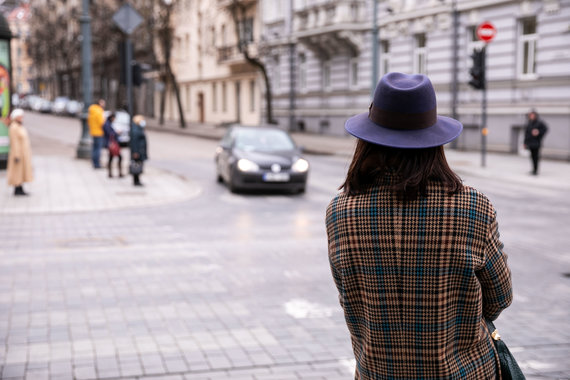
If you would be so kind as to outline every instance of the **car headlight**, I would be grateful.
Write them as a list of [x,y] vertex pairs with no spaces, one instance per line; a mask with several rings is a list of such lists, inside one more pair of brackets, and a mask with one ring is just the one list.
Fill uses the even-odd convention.
[[306,172],[309,168],[309,164],[307,160],[300,158],[292,165],[292,171],[297,172]]
[[259,170],[259,166],[255,163],[247,159],[241,159],[237,162],[237,166],[240,171],[245,172],[250,172],[257,171]]

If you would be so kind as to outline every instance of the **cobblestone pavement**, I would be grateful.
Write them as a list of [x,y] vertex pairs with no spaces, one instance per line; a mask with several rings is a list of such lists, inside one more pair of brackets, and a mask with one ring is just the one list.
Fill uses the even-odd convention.
[[[65,210],[4,213],[17,200],[4,189],[4,173],[0,175],[0,342],[0,379],[350,379],[354,364],[348,334],[327,263],[323,210],[340,182],[348,161],[345,156],[311,157],[312,171],[306,195],[292,197],[280,194],[232,194],[215,182],[212,154],[215,143],[194,138],[149,133],[151,159],[146,179],[149,186],[169,184],[162,191],[175,194],[166,202]],[[501,162],[501,170],[479,172],[472,164],[475,155],[454,153],[449,154],[464,179],[488,194],[498,211],[502,236],[509,254],[515,288],[515,301],[496,324],[530,379],[570,379],[570,307],[570,265],[568,224],[570,177],[566,164],[544,162],[541,178],[515,174],[528,168],[527,159],[493,156],[490,161]],[[34,145],[36,169],[50,175],[66,173],[78,130],[77,121],[29,115],[27,120]],[[109,181],[82,162],[75,162],[91,192],[106,191]],[[54,192],[43,192],[39,178],[31,197],[49,205]],[[42,161],[58,160],[64,165],[47,165]],[[182,193],[192,194],[184,198],[176,198]],[[138,198],[126,193],[125,199]]]

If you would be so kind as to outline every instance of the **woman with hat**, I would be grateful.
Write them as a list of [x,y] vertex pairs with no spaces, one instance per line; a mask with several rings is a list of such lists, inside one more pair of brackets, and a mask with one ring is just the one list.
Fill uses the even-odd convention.
[[134,186],[144,186],[140,181],[140,176],[143,171],[143,163],[148,159],[147,150],[147,142],[144,130],[146,125],[146,121],[142,115],[137,115],[133,117],[133,124],[131,130],[130,142],[131,158],[131,162],[129,168],[130,174],[133,174],[133,182]]
[[9,128],[10,149],[9,154],[7,170],[7,178],[8,184],[15,187],[14,195],[19,196],[24,196],[28,195],[23,188],[23,183],[33,181],[32,166],[32,160],[30,144],[28,134],[23,125],[24,110],[20,109],[14,109],[10,115],[11,121]]
[[340,193],[328,205],[326,216],[330,265],[352,341],[356,362],[356,379],[386,379],[390,378],[427,379],[461,378],[466,379],[495,379],[498,375],[498,357],[484,319],[494,320],[512,301],[511,275],[499,236],[496,212],[488,199],[480,192],[463,184],[446,162],[443,145],[459,137],[463,127],[457,120],[437,115],[436,98],[432,84],[427,76],[390,73],[383,77],[377,86],[369,112],[352,117],[345,124],[346,131],[358,138],[356,150]]

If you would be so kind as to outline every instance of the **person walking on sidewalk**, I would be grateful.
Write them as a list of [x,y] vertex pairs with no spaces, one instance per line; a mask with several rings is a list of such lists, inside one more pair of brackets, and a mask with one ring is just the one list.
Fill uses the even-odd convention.
[[144,129],[146,125],[146,121],[142,115],[137,115],[133,117],[130,140],[131,158],[131,162],[129,168],[130,174],[133,174],[133,182],[134,186],[144,186],[140,181],[140,175],[142,174],[144,161],[148,160],[147,149],[147,141]]
[[330,202],[326,212],[329,262],[351,337],[356,363],[355,379],[499,379],[498,357],[484,319],[494,320],[512,301],[511,275],[499,236],[496,212],[488,199],[475,189],[464,185],[448,165],[442,146],[458,137],[463,128],[460,121],[437,115],[435,90],[427,76],[387,73],[378,84],[369,111],[348,119],[344,128],[358,139],[354,155],[340,193]]
[[96,103],[91,105],[88,109],[87,121],[92,139],[92,164],[95,169],[101,168],[100,161],[100,153],[103,146],[103,138],[104,134],[103,130],[103,126],[105,122],[104,114],[105,100],[101,99]]
[[11,114],[11,123],[9,127],[9,132],[10,148],[7,169],[7,180],[9,185],[15,187],[14,195],[19,196],[29,195],[23,190],[23,183],[33,181],[32,164],[32,156],[28,134],[23,125],[24,110],[20,109],[14,109]]
[[548,129],[547,125],[540,119],[536,111],[533,110],[527,114],[527,124],[526,126],[524,144],[526,149],[530,150],[533,169],[531,173],[534,175],[538,175],[538,167],[540,156],[540,149],[542,144],[543,136],[547,133]]
[[103,126],[104,134],[104,145],[108,150],[108,162],[107,166],[108,170],[108,177],[111,178],[113,177],[112,172],[112,163],[114,158],[117,157],[118,161],[118,169],[119,177],[122,178],[123,177],[122,170],[122,158],[119,141],[118,140],[118,134],[113,128],[113,123],[116,117],[117,116],[113,113],[108,116],[108,117]]

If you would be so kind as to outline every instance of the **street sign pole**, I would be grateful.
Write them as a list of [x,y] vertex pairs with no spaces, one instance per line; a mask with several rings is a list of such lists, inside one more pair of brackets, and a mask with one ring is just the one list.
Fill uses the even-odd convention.
[[[126,78],[125,78],[127,97],[127,110],[131,120],[133,116],[132,113],[133,109],[132,104],[132,60],[133,62],[132,44],[130,36],[134,31],[143,21],[142,17],[130,4],[126,3],[114,14],[112,18],[114,22],[125,35],[126,39],[125,44],[125,72]],[[128,124],[132,127],[131,123]]]
[[132,97],[132,89],[133,85],[132,76],[132,44],[131,40],[129,36],[127,36],[125,44],[125,60],[126,76],[127,98],[127,110],[132,120],[133,105]]
[[[481,138],[481,166],[484,167],[486,166],[487,140],[488,129],[487,128],[487,82],[485,75],[482,92],[482,103]],[[482,49],[482,62],[483,72],[486,72],[486,49],[485,45]]]
[[486,167],[487,139],[488,132],[487,121],[487,86],[486,63],[486,44],[490,43],[496,35],[497,31],[495,27],[490,22],[486,21],[479,25],[476,31],[479,39],[484,41],[485,45],[481,51],[482,85],[482,106],[481,129],[481,166]]

